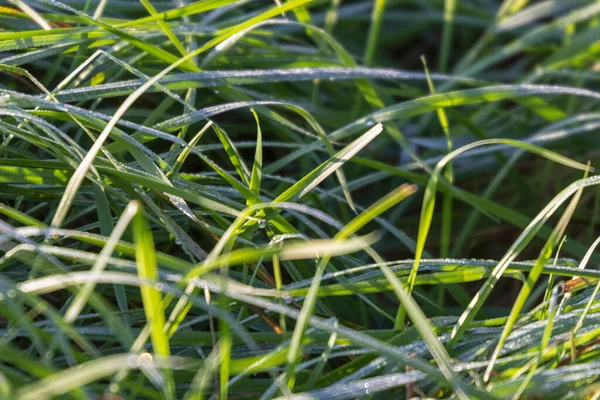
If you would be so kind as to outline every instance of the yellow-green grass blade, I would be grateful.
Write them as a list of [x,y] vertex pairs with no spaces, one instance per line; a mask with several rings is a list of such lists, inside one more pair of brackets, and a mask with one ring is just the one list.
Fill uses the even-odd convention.
[[[147,321],[150,327],[152,341],[154,353],[162,365],[167,366],[163,370],[164,378],[166,381],[164,388],[166,398],[174,398],[175,385],[172,372],[169,363],[171,353],[168,336],[165,327],[165,318],[160,289],[152,285],[145,285],[140,288]],[[141,206],[136,206],[137,213],[133,221],[133,230],[136,248],[136,260],[139,278],[155,281],[159,279],[154,243],[150,226],[142,213]]]

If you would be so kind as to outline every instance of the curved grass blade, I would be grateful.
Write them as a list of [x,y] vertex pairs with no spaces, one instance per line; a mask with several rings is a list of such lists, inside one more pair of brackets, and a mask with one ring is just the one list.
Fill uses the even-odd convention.
[[[262,133],[258,114],[252,108],[251,111],[256,121],[257,128],[257,132],[256,147],[252,171],[250,182],[250,190],[254,192],[260,198],[261,183],[262,179],[263,155]],[[248,199],[247,204],[248,206],[252,205],[250,199]]]
[[[306,297],[292,336],[288,353],[288,365],[286,369],[285,375],[288,387],[293,388],[295,381],[295,370],[300,352],[302,339],[309,320],[314,311],[322,276],[331,256],[326,254],[322,257],[317,266],[312,283]],[[409,186],[402,186],[374,204],[355,218],[336,234],[335,239],[346,239],[357,232],[361,228],[373,219],[398,203],[413,193],[416,188]]]
[[[518,147],[546,158],[552,161],[569,167],[583,170],[587,170],[588,166],[574,161],[558,154],[534,145],[509,139],[487,139],[467,145],[455,150],[447,155],[438,163],[433,171],[428,183],[425,191],[419,224],[419,231],[417,239],[417,245],[414,264],[409,277],[408,286],[409,293],[412,291],[413,283],[416,277],[428,234],[431,226],[435,205],[435,199],[439,180],[442,172],[445,167],[453,158],[469,150],[482,146],[492,144],[503,144]],[[402,324],[405,316],[401,307],[399,313],[399,319]],[[480,301],[481,297],[477,297],[472,301]],[[475,312],[479,311],[481,303]],[[471,312],[471,306],[466,310]],[[453,333],[453,340],[457,334]],[[469,316],[473,318],[474,314]],[[491,276],[488,281],[493,278]]]
[[451,334],[451,346],[455,345],[464,333],[487,298],[497,282],[503,274],[507,266],[531,240],[535,234],[551,215],[555,212],[558,207],[572,195],[582,188],[599,184],[600,182],[600,177],[596,176],[574,182],[562,191],[544,208],[521,234],[509,249],[505,256],[500,260],[490,276],[479,291],[476,297],[473,298],[468,307],[463,313],[459,319]]
[[[528,297],[534,289],[534,286],[539,278],[546,263],[551,257],[555,247],[564,233],[568,224],[571,219],[581,197],[583,187],[580,187],[575,193],[572,199],[554,229],[551,235],[545,244],[539,255],[534,267],[531,271],[525,284],[521,289],[513,306],[506,323],[496,345],[482,379],[487,382],[490,378],[495,363],[505,342],[513,327]],[[583,179],[587,178],[587,170],[586,172]]]

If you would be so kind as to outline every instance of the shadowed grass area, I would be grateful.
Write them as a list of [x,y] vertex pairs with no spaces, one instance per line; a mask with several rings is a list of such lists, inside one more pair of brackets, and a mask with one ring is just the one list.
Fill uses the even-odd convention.
[[325,398],[600,399],[600,303],[599,242],[600,177],[596,174],[600,145],[599,39],[600,3],[594,0],[372,0],[297,0],[268,2],[255,0],[12,0],[0,6],[0,399],[82,398],[215,399]]

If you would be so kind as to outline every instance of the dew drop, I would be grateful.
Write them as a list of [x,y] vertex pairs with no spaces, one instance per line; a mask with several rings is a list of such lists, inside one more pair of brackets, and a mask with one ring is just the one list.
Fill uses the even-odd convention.
[[266,220],[260,220],[258,224],[259,228],[261,229],[265,229],[266,227]]
[[369,119],[364,122],[365,127],[366,126],[373,126],[375,123],[375,121],[371,119]]
[[367,388],[365,392],[367,395],[370,394],[370,390],[368,389]]
[[0,300],[1,302],[4,298],[4,294],[2,293],[0,293]]
[[282,297],[285,303],[287,304],[291,304],[293,301],[293,297],[287,294],[284,294]]
[[367,390],[370,386],[370,385],[367,381],[367,384],[366,382],[364,386]]
[[177,239],[175,239],[175,244],[177,245],[181,245],[181,241]]
[[158,291],[162,291],[164,287],[165,286],[161,283],[159,282],[155,284],[155,289]]
[[14,298],[16,295],[16,291],[11,289],[7,292],[7,296],[10,298]]

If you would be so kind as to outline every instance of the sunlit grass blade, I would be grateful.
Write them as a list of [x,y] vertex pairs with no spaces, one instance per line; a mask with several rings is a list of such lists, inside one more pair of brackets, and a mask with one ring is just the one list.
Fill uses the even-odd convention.
[[[256,121],[257,127],[257,134],[255,154],[254,159],[251,176],[250,183],[250,189],[258,196],[260,196],[261,183],[262,179],[263,155],[262,134],[259,118],[257,113],[252,109],[251,111]],[[247,201],[247,205],[252,205],[250,199]]]
[[[139,211],[139,205],[135,202],[131,202],[124,211],[108,239],[106,246],[102,250],[90,271],[94,274],[101,274],[104,268],[115,248],[117,242],[123,234],[131,221]],[[66,311],[64,318],[66,322],[70,322],[74,321],[81,311],[91,293],[94,289],[94,283],[88,283],[83,286]]]
[[592,177],[575,182],[558,194],[538,215],[513,244],[503,258],[500,260],[490,276],[479,291],[477,296],[473,298],[468,307],[461,316],[452,331],[451,338],[452,338],[451,345],[456,344],[463,334],[487,298],[497,282],[503,274],[507,266],[531,240],[533,235],[558,207],[572,195],[582,188],[593,185],[598,185],[599,179],[594,176]]
[[[331,257],[327,254],[318,262],[311,286],[307,294],[294,331],[288,353],[288,364],[285,374],[288,387],[293,388],[295,381],[295,369],[301,346],[301,342],[308,322],[314,310],[316,303],[320,284],[320,280]],[[414,187],[406,186],[402,186],[370,207],[354,219],[335,235],[335,239],[344,239],[348,238],[373,219],[398,203],[415,191]]]
[[[162,364],[168,366],[162,370],[167,384],[163,387],[167,398],[174,398],[174,382],[171,368],[168,364],[171,353],[168,336],[165,327],[165,319],[161,293],[159,288],[152,284],[147,284],[140,288],[146,316],[151,332],[151,336],[154,352]],[[133,230],[136,247],[136,260],[138,272],[138,276],[143,279],[147,279],[151,281],[157,281],[159,277],[154,246],[154,242],[149,225],[142,213],[141,207],[137,206],[133,211],[137,211],[133,221]],[[162,285],[158,283],[155,285]]]
[[[591,174],[598,157],[600,123],[597,63],[600,3],[589,0],[558,1],[502,0],[362,1],[280,0],[261,2],[241,0],[12,0],[0,7],[0,398],[146,398],[150,399],[301,398],[541,398],[556,399],[597,398],[600,389],[599,306],[600,280],[598,242],[599,191],[600,177]],[[432,72],[419,55],[437,66]]]
[[[521,289],[516,299],[510,314],[491,357],[483,377],[484,381],[489,380],[497,358],[521,311],[528,297],[531,293],[542,272],[543,267],[553,254],[555,247],[564,233],[580,200],[584,187],[580,187],[575,193],[553,231],[551,236],[546,242],[539,255],[534,267],[530,273],[525,283]],[[587,178],[587,170],[586,173],[583,179]]]
[[336,170],[345,162],[356,154],[383,131],[383,127],[380,123],[371,128],[356,140],[337,153],[329,160],[324,163],[303,178],[298,182],[276,198],[275,202],[287,201],[296,197],[302,197],[315,187]]
[[121,368],[130,368],[130,357],[138,357],[127,354],[116,354],[97,359],[73,368],[63,370],[37,382],[19,388],[16,392],[17,399],[32,399],[48,398],[63,395],[70,391],[81,387],[96,380],[104,378],[114,373]]
[[[477,142],[455,150],[448,154],[437,164],[427,185],[424,196],[419,224],[419,231],[417,239],[417,245],[414,264],[409,277],[408,286],[409,293],[412,289],[413,283],[419,268],[420,261],[432,221],[435,205],[435,199],[438,183],[441,174],[445,167],[455,157],[467,151],[480,146],[492,144],[504,144],[522,148],[535,154],[545,157],[554,162],[560,163],[567,166],[583,170],[587,170],[588,166],[574,161],[555,153],[537,146],[508,139],[490,139]],[[475,307],[469,307],[466,312],[468,312],[471,320],[479,309],[484,298],[480,296],[473,299],[480,304],[474,312]],[[398,320],[403,323],[404,315],[400,312]],[[525,231],[522,236],[528,237],[530,241],[530,232]],[[457,336],[456,329],[453,333],[454,344]],[[461,318],[459,325],[463,323],[463,318]],[[491,277],[487,280],[490,281],[495,278]],[[500,273],[495,279],[497,279],[502,274]]]

